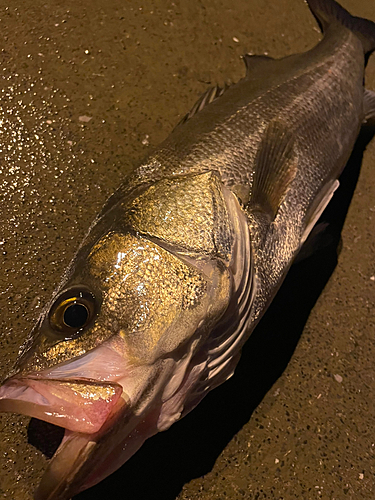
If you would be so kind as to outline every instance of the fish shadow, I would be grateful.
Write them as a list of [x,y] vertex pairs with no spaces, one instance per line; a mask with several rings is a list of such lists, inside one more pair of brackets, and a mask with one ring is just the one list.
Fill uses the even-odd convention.
[[341,232],[357,181],[365,148],[374,135],[375,128],[367,128],[362,130],[346,168],[340,179],[340,187],[319,221],[327,224],[321,245],[305,259],[293,265],[273,302],[243,349],[241,360],[232,378],[209,394],[196,409],[164,433],[160,433],[147,441],[139,451],[120,469],[96,486],[74,497],[74,500],[91,500],[96,497],[101,498],[143,500],[157,496],[167,500],[174,500],[186,483],[209,472],[220,454],[232,438],[249,420],[252,414],[265,395],[284,371],[292,356],[310,313],[337,264],[337,257],[341,242]]

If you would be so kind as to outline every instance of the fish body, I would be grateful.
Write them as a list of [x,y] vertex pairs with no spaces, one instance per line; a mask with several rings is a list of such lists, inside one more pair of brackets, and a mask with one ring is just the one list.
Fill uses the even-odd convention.
[[224,89],[214,88],[207,92],[161,145],[139,165],[107,203],[93,223],[72,262],[24,346],[16,366],[0,390],[0,410],[24,413],[66,428],[65,435],[42,480],[34,498],[64,500],[100,481],[130,458],[148,437],[166,428],[194,408],[209,391],[232,376],[243,345],[270,304],[291,265],[338,185],[338,179],[352,150],[364,119],[374,116],[374,96],[363,89],[365,57],[375,49],[375,24],[352,17],[333,0],[309,0],[309,5],[325,32],[322,41],[308,52],[276,60],[263,56],[244,56],[247,72],[241,82]]

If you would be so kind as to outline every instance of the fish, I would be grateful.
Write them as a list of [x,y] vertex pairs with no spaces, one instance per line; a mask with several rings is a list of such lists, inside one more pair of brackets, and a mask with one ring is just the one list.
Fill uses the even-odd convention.
[[72,261],[20,351],[17,363],[0,388],[0,411],[25,414],[63,428],[65,433],[35,493],[35,500],[66,500],[101,481],[127,461],[149,437],[168,428],[196,407],[206,394],[232,376],[244,345],[275,296],[288,271],[338,187],[340,178],[363,123],[375,117],[375,94],[363,88],[364,70],[368,57],[375,48],[375,23],[352,16],[333,0],[307,0],[323,32],[323,38],[312,50],[280,59],[245,54],[246,76],[236,84],[208,90],[162,144],[155,148],[122,183],[93,222]]

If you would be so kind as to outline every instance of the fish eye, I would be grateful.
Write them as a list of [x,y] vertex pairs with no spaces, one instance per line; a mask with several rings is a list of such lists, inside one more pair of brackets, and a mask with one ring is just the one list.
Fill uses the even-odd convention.
[[79,328],[83,327],[86,323],[89,316],[89,312],[86,305],[78,303],[74,303],[68,306],[67,306],[64,312],[63,319],[64,324],[69,327],[74,328]]
[[97,302],[93,293],[88,290],[81,288],[75,288],[66,291],[58,297],[52,306],[49,315],[50,326],[56,331],[63,334],[68,338],[74,336],[82,330],[86,325],[90,323],[97,313]]

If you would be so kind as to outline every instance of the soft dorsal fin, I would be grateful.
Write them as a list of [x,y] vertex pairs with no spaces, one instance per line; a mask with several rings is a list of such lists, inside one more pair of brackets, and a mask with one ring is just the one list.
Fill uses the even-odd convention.
[[246,77],[251,76],[252,73],[260,68],[264,67],[266,65],[270,62],[276,61],[273,58],[266,55],[259,55],[245,54],[242,58],[245,64],[246,68]]
[[194,105],[190,111],[183,117],[177,125],[177,127],[181,125],[187,121],[200,111],[206,106],[224,94],[224,93],[230,86],[230,84],[225,84],[224,87],[220,87],[217,85],[213,87],[208,89],[198,100]]
[[296,174],[297,170],[297,156],[294,149],[294,136],[287,127],[287,125],[275,120],[270,123],[267,127],[260,145],[256,159],[254,179],[250,201],[248,206],[249,210],[253,210],[260,211],[268,215],[270,222],[276,217],[278,210],[286,195],[289,186]]

